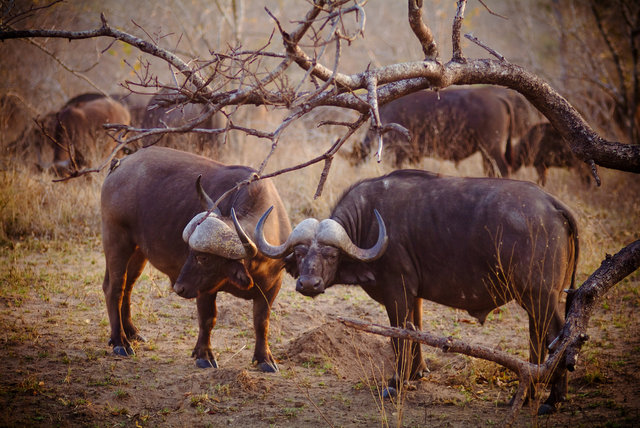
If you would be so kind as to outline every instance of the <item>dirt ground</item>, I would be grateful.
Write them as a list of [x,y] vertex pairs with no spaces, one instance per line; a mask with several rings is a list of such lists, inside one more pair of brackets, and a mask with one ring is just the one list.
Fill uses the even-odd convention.
[[[271,313],[270,345],[281,370],[275,374],[262,374],[251,365],[254,342],[250,303],[225,294],[218,295],[219,316],[212,343],[218,355],[219,369],[197,369],[190,355],[197,333],[195,303],[171,293],[167,277],[148,267],[134,290],[134,321],[148,341],[135,345],[136,357],[114,357],[108,344],[109,329],[101,286],[104,264],[99,237],[80,242],[27,240],[2,250],[2,283],[0,299],[0,342],[4,358],[0,383],[0,426],[240,426],[500,426],[508,411],[506,404],[517,384],[514,375],[495,364],[423,347],[431,373],[394,401],[380,399],[381,386],[391,373],[392,355],[388,339],[349,329],[335,320],[338,315],[388,325],[384,310],[357,287],[336,286],[314,300],[295,293],[293,280],[288,275]],[[640,421],[640,340],[637,312],[640,303],[638,274],[616,286],[591,320],[590,341],[586,344],[577,370],[570,375],[570,397],[553,416],[532,416],[533,406],[525,407],[518,418],[518,426],[636,426]],[[495,346],[526,358],[527,320],[522,309],[510,304],[490,316],[484,328],[464,312],[424,302],[424,329]]]

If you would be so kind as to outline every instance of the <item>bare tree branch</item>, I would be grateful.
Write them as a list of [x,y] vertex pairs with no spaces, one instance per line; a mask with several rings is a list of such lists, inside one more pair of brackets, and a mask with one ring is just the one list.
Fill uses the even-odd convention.
[[421,44],[426,60],[436,60],[438,56],[438,49],[432,33],[429,27],[423,22],[422,15],[423,0],[408,0],[408,15],[409,25]]
[[122,41],[135,47],[144,52],[162,59],[173,66],[181,72],[188,81],[192,81],[196,87],[201,89],[207,92],[204,81],[198,76],[193,71],[186,63],[174,54],[154,44],[112,28],[108,25],[105,15],[101,14],[102,27],[93,30],[81,31],[47,30],[7,30],[0,31],[0,40],[5,40],[19,38],[63,38],[71,40],[77,40],[100,37],[110,37],[114,39]]
[[462,22],[464,18],[464,13],[466,5],[466,0],[459,0],[457,3],[457,11],[456,15],[454,19],[452,31],[452,38],[453,54],[452,61],[464,63],[466,61],[462,53],[462,49],[460,41],[460,33]]

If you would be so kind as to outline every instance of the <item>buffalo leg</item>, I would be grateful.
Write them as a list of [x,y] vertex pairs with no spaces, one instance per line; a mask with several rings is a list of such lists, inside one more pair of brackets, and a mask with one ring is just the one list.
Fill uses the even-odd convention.
[[[397,389],[407,380],[419,378],[426,367],[423,360],[421,363],[415,360],[421,357],[421,351],[418,344],[405,340],[396,338],[392,338],[392,343],[397,362],[396,371],[388,383],[388,388],[384,393],[385,396],[395,395]],[[389,302],[385,305],[391,326],[406,328],[408,321],[412,322],[416,321],[415,309],[418,305],[412,297],[407,303],[403,299]],[[419,323],[421,326],[421,317]],[[420,303],[421,308],[421,298]]]
[[[509,169],[506,161],[503,154],[496,150],[488,151],[481,147],[481,152],[483,163],[483,168],[487,176],[492,177],[497,177],[499,172],[501,177],[509,177]],[[496,172],[496,168],[498,169]]]
[[[542,364],[546,356],[548,346],[560,332],[564,323],[564,318],[559,307],[551,308],[542,316],[532,320],[530,316],[530,339],[531,343],[530,354],[530,362],[537,364]],[[551,387],[551,391],[549,397],[538,409],[538,414],[546,414],[551,413],[555,410],[556,404],[565,400],[568,388],[568,381],[566,369],[563,367],[556,367],[550,379]]]
[[139,277],[146,264],[147,260],[138,248],[131,257],[128,263],[127,268],[126,280],[121,308],[121,317],[123,329],[126,336],[129,341],[145,341],[145,339],[139,334],[137,329],[133,324],[131,317],[131,312],[130,308],[131,304],[131,295],[134,284]]
[[546,184],[547,176],[547,172],[548,170],[545,164],[536,164],[535,167],[538,177],[538,184],[539,184],[544,187]]
[[[128,262],[133,252],[133,246],[122,246],[119,248],[105,244],[105,248],[110,248],[113,250],[106,253],[106,269],[103,287],[110,324],[111,331],[111,335],[109,343],[113,346],[113,351],[118,355],[126,356],[133,354],[133,349],[124,332],[121,315],[121,310],[123,302]],[[108,237],[103,237],[103,241],[107,242]]]
[[216,323],[217,317],[217,308],[216,301],[217,293],[199,295],[196,300],[198,316],[199,332],[197,342],[192,354],[196,359],[196,366],[200,368],[219,368],[211,347],[211,332]]
[[[411,349],[412,360],[411,379],[418,379],[423,378],[427,370],[426,364],[422,355],[420,342],[412,342],[412,351]],[[418,331],[422,330],[422,298],[416,298],[414,303],[413,322],[414,326]]]
[[[280,287],[280,283],[268,288],[266,292],[260,291],[257,296],[253,300],[253,318],[255,337],[255,350],[252,362],[257,363],[258,369],[264,372],[276,372],[279,370],[275,360],[269,348],[268,339],[268,335],[271,307]],[[256,284],[256,288],[260,287]]]

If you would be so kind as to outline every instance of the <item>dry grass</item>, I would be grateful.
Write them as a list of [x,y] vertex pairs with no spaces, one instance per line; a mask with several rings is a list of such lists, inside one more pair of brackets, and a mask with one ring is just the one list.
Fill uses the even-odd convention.
[[6,244],[11,240],[33,236],[58,240],[82,236],[97,236],[100,232],[100,207],[99,202],[102,174],[62,183],[53,183],[54,175],[35,173],[24,166],[14,164],[11,168],[0,171],[0,240]]

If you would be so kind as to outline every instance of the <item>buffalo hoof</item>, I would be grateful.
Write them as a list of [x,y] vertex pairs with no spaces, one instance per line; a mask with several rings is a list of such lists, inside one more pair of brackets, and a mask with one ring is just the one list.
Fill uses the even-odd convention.
[[134,356],[135,354],[134,350],[129,346],[114,346],[113,348],[113,352],[115,355],[127,357],[128,356]]
[[555,406],[544,403],[539,407],[538,412],[538,416],[547,415],[554,413],[556,411]]
[[397,392],[396,388],[387,386],[387,387],[384,388],[382,394],[383,399],[388,399],[393,398],[397,396]]
[[276,363],[275,362],[271,363],[267,362],[262,362],[257,365],[258,370],[265,373],[275,373],[279,371],[279,369]]
[[146,338],[142,336],[141,335],[136,333],[137,334],[132,335],[132,337],[128,337],[129,340],[131,341],[146,342]]
[[199,368],[205,369],[210,368],[218,368],[218,366],[217,362],[215,358],[211,359],[212,360],[201,358],[197,358],[196,361],[196,366]]

